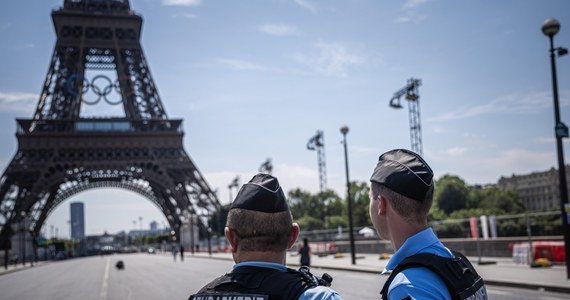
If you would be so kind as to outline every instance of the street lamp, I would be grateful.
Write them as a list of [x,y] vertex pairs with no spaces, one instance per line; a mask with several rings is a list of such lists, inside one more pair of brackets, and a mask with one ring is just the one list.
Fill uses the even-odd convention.
[[350,242],[351,256],[352,264],[354,265],[356,264],[355,251],[354,241],[353,228],[352,203],[350,189],[350,185],[349,174],[348,161],[347,148],[346,135],[349,131],[349,129],[346,125],[340,128],[340,131],[343,135],[344,152],[345,158],[346,181],[347,187],[347,200],[348,204],[349,224],[349,234]]
[[557,147],[559,179],[560,199],[560,205],[562,217],[562,230],[564,235],[566,260],[567,279],[570,279],[570,228],[569,224],[570,214],[570,205],[568,202],[568,192],[566,182],[566,170],[564,160],[564,156],[562,140],[564,137],[569,138],[569,133],[568,128],[560,119],[558,92],[555,57],[555,52],[560,56],[566,55],[568,52],[567,48],[559,47],[555,48],[553,39],[560,29],[560,24],[557,19],[550,18],[545,20],[542,26],[542,32],[549,37],[550,43],[550,56],[552,76],[553,95],[555,119],[555,134]]

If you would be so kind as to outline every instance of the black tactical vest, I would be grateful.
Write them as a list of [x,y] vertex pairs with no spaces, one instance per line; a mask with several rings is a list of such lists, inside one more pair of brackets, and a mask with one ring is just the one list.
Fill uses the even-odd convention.
[[458,252],[452,251],[454,258],[447,258],[428,253],[421,253],[406,258],[394,269],[381,290],[382,299],[388,300],[388,290],[391,283],[397,274],[406,269],[417,267],[426,267],[443,279],[453,300],[484,300],[488,299],[483,279],[478,274],[473,266],[464,255]]
[[323,275],[324,278],[330,278],[330,280],[319,279],[310,273],[307,267],[300,268],[299,271],[288,268],[286,272],[271,268],[245,266],[234,269],[231,273],[228,273],[214,280],[201,289],[197,294],[190,296],[189,300],[232,300],[236,299],[251,300],[290,300],[297,299],[306,289],[320,285],[330,286],[332,279],[327,274]]

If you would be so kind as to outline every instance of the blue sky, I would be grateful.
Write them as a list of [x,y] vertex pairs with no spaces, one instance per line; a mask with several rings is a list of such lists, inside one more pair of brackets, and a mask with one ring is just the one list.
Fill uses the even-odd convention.
[[[131,0],[131,7],[144,18],[141,42],[161,99],[170,118],[183,118],[186,150],[223,203],[229,202],[228,185],[237,174],[246,183],[268,157],[272,159],[274,172],[286,190],[298,187],[313,192],[318,190],[317,153],[306,149],[306,142],[319,130],[324,130],[328,186],[345,196],[344,156],[339,128],[348,125],[350,180],[367,181],[381,152],[400,147],[410,148],[410,138],[407,102],[402,110],[393,110],[387,105],[393,93],[403,87],[409,78],[420,78],[424,84],[419,88],[424,156],[439,177],[445,174],[459,175],[470,184],[495,183],[500,177],[545,170],[556,165],[551,78],[547,39],[540,30],[545,18],[556,17],[563,26],[555,39],[556,44],[570,49],[570,2],[526,0],[494,1],[413,0],[407,1],[345,0],[251,0],[247,1],[193,0]],[[0,167],[4,170],[16,151],[15,118],[32,118],[56,40],[49,13],[62,5],[63,0],[0,1],[0,141]],[[142,215],[145,229],[151,220],[161,221],[165,219],[151,202],[135,194],[118,190],[95,190],[79,194],[60,205],[45,223],[59,228],[59,236],[68,236],[69,201],[86,202],[87,233],[114,232],[140,226],[132,223]],[[562,121],[570,125],[570,55],[557,59]],[[85,107],[84,116],[117,114],[115,106]],[[565,140],[565,160],[569,162],[570,144]]]

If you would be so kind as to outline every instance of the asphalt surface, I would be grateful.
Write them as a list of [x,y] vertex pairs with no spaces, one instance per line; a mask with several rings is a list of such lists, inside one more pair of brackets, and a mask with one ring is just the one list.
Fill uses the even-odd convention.
[[[480,263],[477,257],[470,257],[471,262],[475,265],[477,271],[489,286],[509,287],[570,294],[570,281],[566,279],[566,266],[555,266],[547,268],[531,268],[526,265],[515,264],[510,258],[481,258]],[[121,290],[120,285],[106,289],[101,288],[105,284],[105,276],[91,278],[91,274],[98,273],[104,274],[108,273],[108,264],[95,264],[91,266],[79,265],[84,263],[88,258],[68,260],[65,264],[53,264],[49,262],[35,263],[34,272],[25,272],[29,282],[42,282],[37,276],[41,276],[42,272],[47,272],[46,265],[61,265],[66,267],[59,271],[50,271],[49,277],[58,278],[57,282],[64,282],[74,280],[77,291],[76,296],[82,294],[88,295],[100,290],[108,290],[124,296],[130,295],[135,291],[148,287],[152,283],[139,280],[133,280],[137,285],[128,290]],[[369,254],[359,254],[356,258],[356,264],[353,265],[350,254],[345,253],[338,256],[330,255],[321,257],[313,255],[311,259],[311,268],[319,272],[323,269],[380,274],[388,260],[380,259],[379,255]],[[231,253],[216,253],[210,254],[202,252],[193,254],[186,253],[187,258],[215,260],[225,261],[232,265]],[[17,271],[30,270],[30,263],[25,266],[12,266],[7,270],[0,268],[0,281],[7,281],[9,276],[1,276]],[[295,253],[289,253],[287,260],[289,266],[298,266],[299,258]],[[76,263],[78,268],[89,268],[90,272],[79,273],[80,275],[65,271],[75,268]],[[133,267],[131,264],[128,269],[134,274],[142,272],[153,273],[151,267],[142,265],[140,272],[132,272]],[[124,278],[116,277],[116,281],[129,281],[136,278]],[[214,272],[203,278],[213,278],[218,273]],[[106,299],[105,295],[99,295],[99,299]],[[66,276],[76,276],[81,278],[66,278]],[[184,272],[180,271],[180,276],[184,276]],[[164,277],[173,274],[163,274]],[[62,290],[68,287],[60,286]],[[111,263],[110,268],[115,268]]]

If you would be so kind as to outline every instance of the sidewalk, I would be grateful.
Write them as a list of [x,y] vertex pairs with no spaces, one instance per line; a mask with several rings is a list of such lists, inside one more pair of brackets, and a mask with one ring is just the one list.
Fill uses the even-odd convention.
[[[506,286],[510,287],[534,289],[539,289],[547,291],[563,293],[570,293],[570,281],[566,279],[566,266],[555,266],[548,268],[531,268],[525,265],[516,264],[509,258],[482,258],[479,265],[477,257],[468,257],[478,272],[488,285]],[[312,254],[311,261],[311,267],[338,270],[354,271],[378,274],[382,271],[387,263],[388,259],[379,259],[379,255],[373,254],[358,254],[355,265],[351,265],[351,257],[350,253],[344,253],[342,258],[336,258],[332,255],[321,257]],[[211,256],[204,252],[192,254],[186,253],[188,257],[232,260],[231,253],[213,253]],[[299,266],[299,256],[289,253],[287,259],[288,266]],[[496,262],[496,264],[487,264],[490,262]]]
[[[14,265],[13,264],[9,265],[7,269],[5,269],[4,264],[0,264],[0,276],[6,274],[18,271],[24,269],[31,268],[32,266],[29,262],[26,262],[26,264],[24,267],[21,263]],[[33,267],[37,267],[46,264],[46,262],[42,261],[38,262],[33,263]]]

